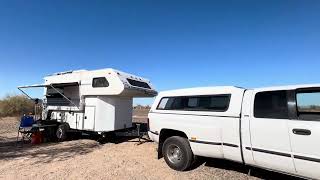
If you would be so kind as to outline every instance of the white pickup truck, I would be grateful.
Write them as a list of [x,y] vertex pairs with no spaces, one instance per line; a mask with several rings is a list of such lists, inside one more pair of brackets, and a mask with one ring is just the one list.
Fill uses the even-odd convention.
[[158,144],[158,158],[164,157],[166,162],[171,168],[181,171],[189,169],[195,156],[200,156],[226,159],[242,163],[246,165],[259,167],[283,173],[306,178],[320,179],[320,83],[310,85],[302,85],[249,89],[229,86],[225,87],[209,87],[184,89],[161,92],[157,97],[148,115],[149,121],[149,137]]

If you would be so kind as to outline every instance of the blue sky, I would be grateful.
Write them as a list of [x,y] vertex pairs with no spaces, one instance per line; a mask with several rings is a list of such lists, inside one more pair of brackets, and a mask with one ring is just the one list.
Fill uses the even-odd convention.
[[[178,0],[174,1],[136,0],[65,1],[59,0],[55,1],[31,0],[27,1],[1,0],[0,5],[0,60],[1,64],[0,79],[0,96],[10,93],[18,93],[15,86],[27,84],[41,83],[44,75],[67,70],[86,69],[90,70],[110,67],[149,78],[159,91],[164,90],[200,86],[233,85],[247,87],[255,87],[307,83],[319,83],[320,67],[320,1],[304,0],[299,1],[295,0],[213,1],[186,1]],[[149,104],[152,100],[136,100],[136,103]]]

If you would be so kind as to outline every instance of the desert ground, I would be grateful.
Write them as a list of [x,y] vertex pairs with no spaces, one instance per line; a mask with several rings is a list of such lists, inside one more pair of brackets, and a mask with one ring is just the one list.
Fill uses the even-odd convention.
[[[157,160],[156,144],[145,139],[140,145],[135,138],[120,138],[108,143],[102,144],[87,137],[56,143],[46,143],[38,145],[24,144],[23,148],[20,144],[16,145],[16,141],[18,118],[0,118],[0,179],[98,179],[280,179],[288,179],[293,177],[291,177],[258,169],[251,169],[251,176],[247,175],[248,168],[236,163],[222,160],[203,158],[199,158],[198,162],[192,170],[185,172],[178,172],[170,169],[166,164],[163,159]],[[134,121],[145,122],[146,111],[134,112]]]

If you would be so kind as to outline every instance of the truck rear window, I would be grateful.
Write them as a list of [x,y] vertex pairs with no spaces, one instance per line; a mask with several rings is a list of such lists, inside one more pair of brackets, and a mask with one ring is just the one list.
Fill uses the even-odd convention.
[[193,96],[188,96],[170,97],[166,97],[162,98],[157,108],[157,109],[162,110],[172,110],[193,111],[219,111],[219,112],[227,110],[229,106],[231,94],[224,94],[222,95],[215,95]]

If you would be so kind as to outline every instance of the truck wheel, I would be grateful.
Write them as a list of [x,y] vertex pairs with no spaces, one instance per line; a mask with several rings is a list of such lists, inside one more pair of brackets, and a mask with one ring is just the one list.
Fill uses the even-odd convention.
[[177,136],[173,136],[165,140],[164,145],[163,143],[162,150],[163,156],[165,160],[169,167],[175,170],[182,171],[187,170],[191,165],[193,161],[193,154],[191,150],[190,145],[187,139],[182,137]]
[[56,132],[56,136],[59,142],[60,141],[65,141],[67,138],[67,131],[69,128],[70,127],[66,124],[63,124],[59,125]]

